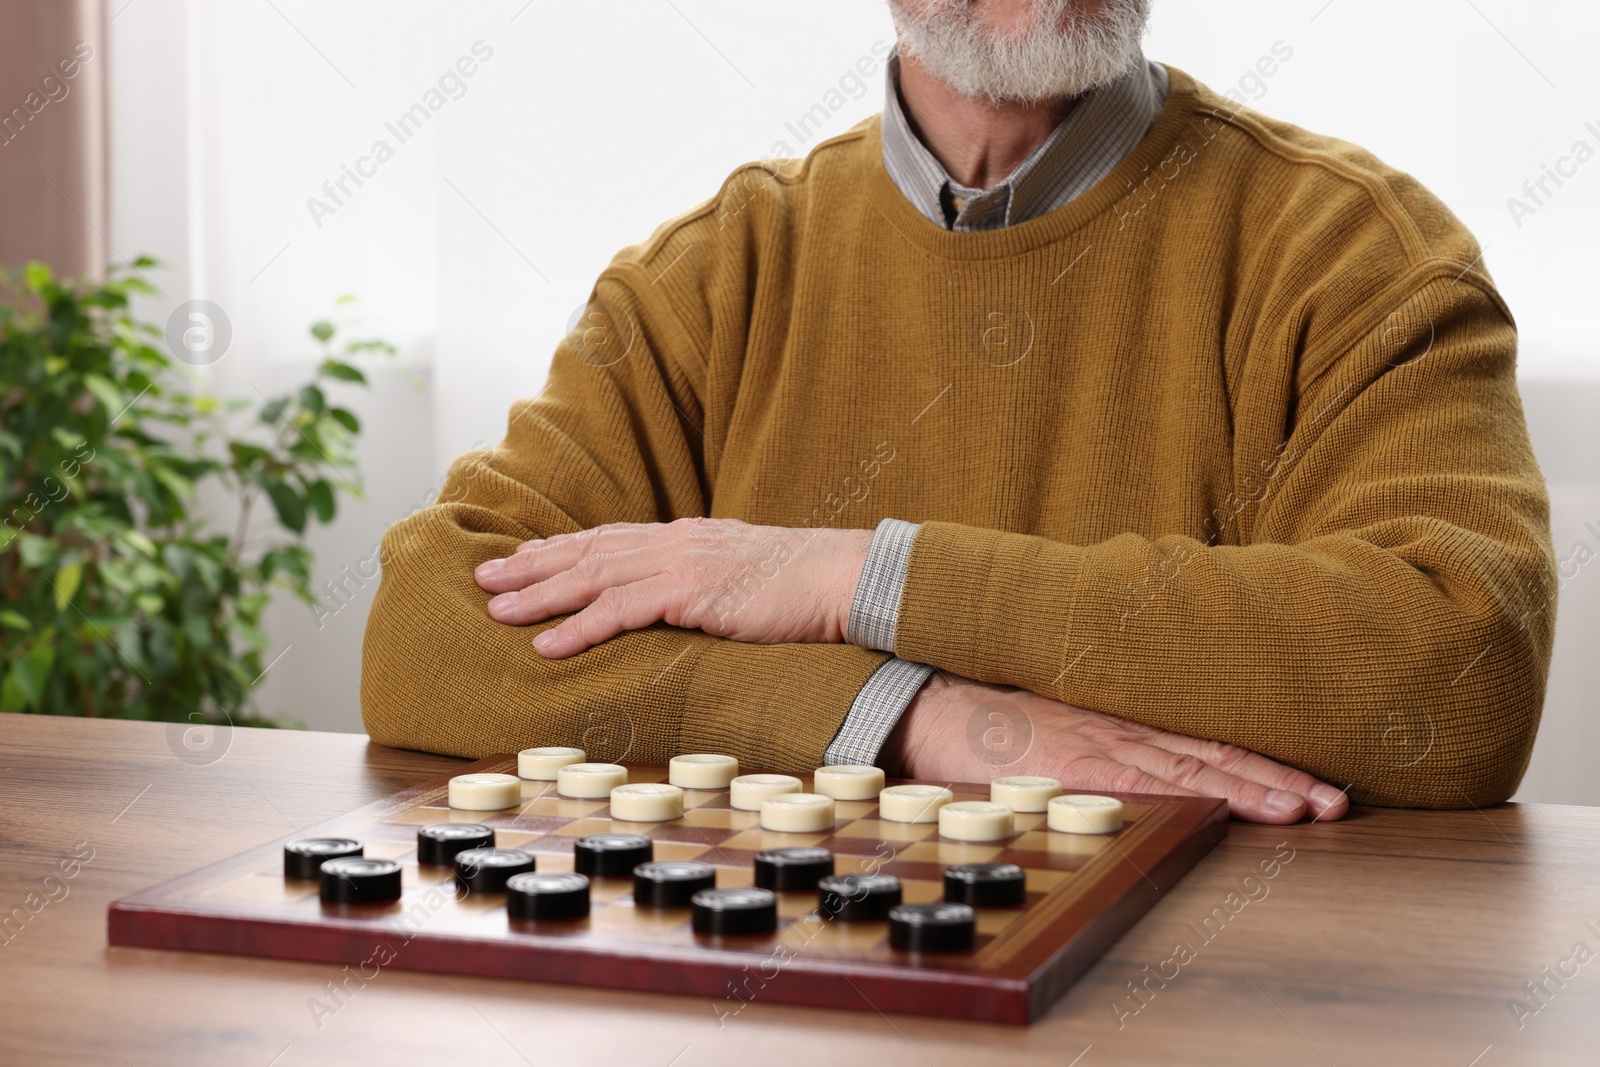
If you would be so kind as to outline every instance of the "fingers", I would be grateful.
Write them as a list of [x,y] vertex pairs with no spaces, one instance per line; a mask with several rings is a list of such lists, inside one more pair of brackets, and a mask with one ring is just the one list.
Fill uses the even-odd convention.
[[501,593],[489,601],[488,612],[495,620],[508,625],[525,625],[588,607],[609,590],[641,582],[660,573],[662,562],[661,553],[637,548],[583,556],[571,566],[523,588]]
[[658,575],[639,582],[605,588],[589,606],[558,625],[542,632],[534,638],[533,645],[540,655],[551,659],[564,658],[583,651],[628,630],[640,629],[662,620],[672,592],[670,580],[664,576]]
[[1194,758],[1147,746],[1129,745],[1116,759],[1088,757],[1071,762],[1062,780],[1064,786],[1077,789],[1096,789],[1114,792],[1215,797],[1228,800],[1230,815],[1247,821],[1278,824],[1295,822],[1305,813],[1305,800],[1296,794],[1270,790],[1265,786],[1229,775]]
[[1161,747],[1136,742],[1116,747],[1114,751],[1116,758],[1201,795],[1226,798],[1233,816],[1253,822],[1279,824],[1297,822],[1307,811],[1307,801],[1304,795],[1295,791],[1275,788],[1224,770],[1191,753],[1173,752]]
[[1098,790],[1107,792],[1199,796],[1203,794],[1163,779],[1138,767],[1109,758],[1085,756],[1071,761],[1060,775],[1063,786],[1070,789]]
[[1228,774],[1264,785],[1270,789],[1294,793],[1305,799],[1307,812],[1317,821],[1333,821],[1347,813],[1349,804],[1344,792],[1304,772],[1243,748],[1157,729],[1152,733],[1139,739],[1144,743],[1174,753],[1193,756]]
[[670,536],[666,524],[617,523],[521,543],[513,554],[503,559],[488,560],[474,570],[476,582],[486,591],[500,593],[518,590],[572,568],[581,560],[593,555],[634,549],[661,542]]

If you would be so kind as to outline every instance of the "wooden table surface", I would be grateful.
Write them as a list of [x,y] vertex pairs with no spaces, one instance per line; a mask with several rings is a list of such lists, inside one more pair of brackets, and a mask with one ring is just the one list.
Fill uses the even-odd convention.
[[[359,736],[238,729],[198,752],[179,726],[0,715],[0,1064],[316,1064],[620,1064],[668,1067],[743,1063],[852,1065],[1005,1063],[1089,1067],[1111,1064],[1410,1064],[1467,1067],[1600,1063],[1600,808],[1514,805],[1468,812],[1356,811],[1344,822],[1271,829],[1241,824],[1038,1022],[1026,1028],[780,1006],[755,1000],[734,1016],[705,999],[382,971],[331,1014],[311,1011],[342,970],[329,965],[106,947],[105,910],[111,900],[341,813],[459,764],[455,760],[382,748]],[[1261,862],[1279,857],[1273,878],[1260,878]],[[1524,983],[1543,983],[1536,1000]]]

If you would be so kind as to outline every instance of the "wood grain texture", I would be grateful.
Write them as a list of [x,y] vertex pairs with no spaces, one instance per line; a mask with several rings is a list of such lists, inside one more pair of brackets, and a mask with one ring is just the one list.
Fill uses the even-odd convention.
[[[736,1014],[705,999],[387,971],[359,984],[337,966],[106,947],[105,912],[110,901],[464,765],[455,760],[383,749],[358,736],[235,730],[225,755],[209,764],[179,759],[165,725],[34,718],[0,715],[0,919],[20,908],[28,917],[0,939],[0,1062],[38,1064],[251,1064],[484,1062],[708,1065],[733,1062],[968,1065],[1005,1055],[1022,1064],[1152,1064],[1446,1064],[1592,1064],[1600,1005],[1600,958],[1547,988],[1538,1014],[1513,1015],[1508,1000],[1539,1006],[1522,986],[1560,968],[1580,940],[1599,952],[1600,876],[1600,810],[1511,804],[1482,812],[1357,811],[1344,823],[1276,828],[1240,825],[1030,1028],[783,1006],[756,999]],[[67,879],[61,870],[86,841],[94,856]],[[1175,971],[1163,965],[1182,941],[1194,954]],[[1273,878],[1260,874],[1278,856]]]

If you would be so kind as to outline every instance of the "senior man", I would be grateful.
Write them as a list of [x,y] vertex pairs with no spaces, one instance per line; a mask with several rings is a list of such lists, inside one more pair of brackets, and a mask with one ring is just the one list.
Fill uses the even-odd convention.
[[364,721],[379,742],[473,757],[532,744],[585,743],[600,757],[659,761],[681,752],[723,751],[767,769],[878,761],[893,774],[958,781],[1039,772],[1078,788],[1224,796],[1238,817],[1267,822],[1339,818],[1348,802],[1439,807],[1493,804],[1510,796],[1525,769],[1539,716],[1552,641],[1553,564],[1547,502],[1514,386],[1515,328],[1469,232],[1419,184],[1356,147],[1250,112],[1140,51],[1149,0],[890,0],[898,37],[882,114],[794,159],[741,167],[714,197],[618,255],[598,280],[582,322],[558,347],[545,391],[514,406],[503,443],[458,459],[437,503],[389,531],[362,665]]

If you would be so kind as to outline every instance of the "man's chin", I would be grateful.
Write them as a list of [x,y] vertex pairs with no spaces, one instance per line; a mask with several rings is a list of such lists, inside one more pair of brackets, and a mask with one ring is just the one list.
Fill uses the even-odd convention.
[[[890,0],[903,53],[916,57],[925,69],[960,95],[1000,103],[1035,104],[1077,96],[1110,83],[1133,67],[1142,55],[1140,45],[1148,15],[1148,0],[1109,0],[1089,26],[1077,15],[1049,28],[1034,27],[1020,33],[986,25],[979,11],[946,7],[909,14],[899,0]],[[1042,9],[1039,18],[1049,18]]]

